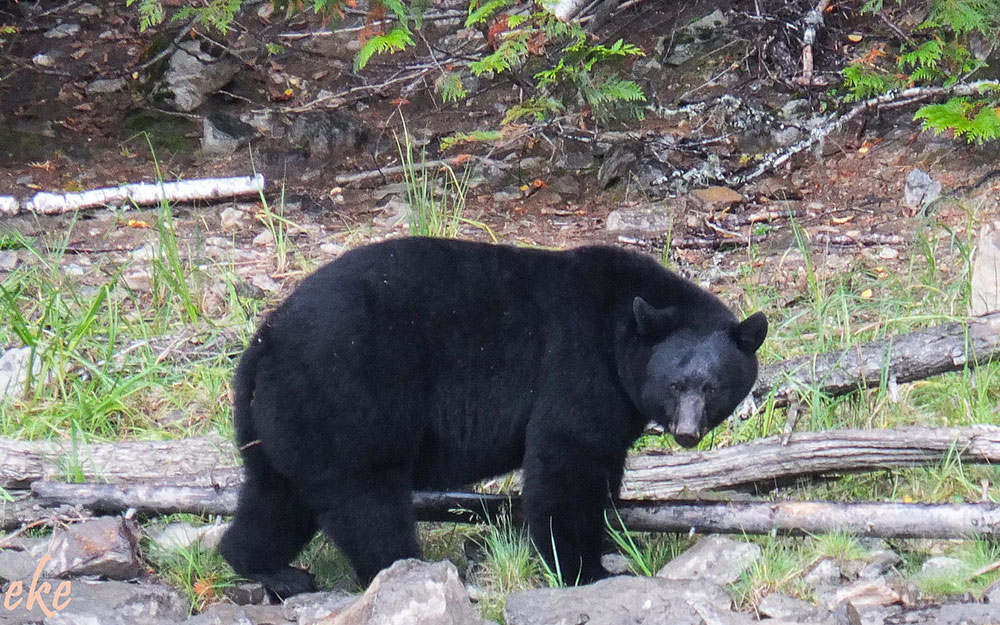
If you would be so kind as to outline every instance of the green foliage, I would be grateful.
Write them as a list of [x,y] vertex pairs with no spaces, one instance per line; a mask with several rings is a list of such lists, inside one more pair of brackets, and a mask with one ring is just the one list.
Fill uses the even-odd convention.
[[440,142],[440,146],[442,150],[446,150],[456,145],[468,143],[496,141],[502,138],[502,132],[495,130],[489,131],[474,131],[470,133],[457,132],[447,137],[442,138]]
[[362,46],[355,58],[354,65],[355,72],[364,68],[374,54],[392,53],[404,50],[406,47],[414,45],[411,31],[404,24],[394,28],[384,35],[375,35],[368,39]]
[[446,72],[439,81],[437,85],[442,99],[446,103],[460,100],[465,98],[467,93],[462,83],[461,76],[455,72]]
[[513,4],[513,0],[490,0],[481,4],[476,0],[472,0],[469,5],[469,11],[468,16],[464,25],[467,27],[486,22],[487,19],[492,16],[499,10]]
[[[140,30],[144,31],[151,27],[162,23],[165,17],[163,6],[160,0],[139,0],[138,10],[140,17]],[[137,0],[126,0],[126,6],[132,6]]]
[[[876,49],[865,58],[854,62],[842,71],[847,94],[844,100],[855,101],[879,96],[892,90],[910,86],[937,85],[952,86],[985,66],[984,62],[976,58],[967,47],[969,34],[975,34],[988,39],[995,38],[1000,30],[1000,0],[930,0],[928,19],[917,28],[926,39],[900,49],[895,68],[885,67],[879,63],[881,56]],[[981,143],[998,138],[998,97],[985,96],[976,98],[955,98],[944,104],[927,105],[918,110],[914,118],[923,120],[923,128],[937,132],[952,131],[956,137],[963,137],[970,143]],[[863,11],[877,12],[883,8],[882,0],[869,0],[863,7]]]
[[987,105],[985,100],[972,100],[962,97],[956,97],[943,104],[933,104],[922,107],[915,115],[915,119],[923,120],[923,129],[934,130],[936,134],[949,130],[953,132],[956,138],[964,137],[968,142],[980,144],[984,142],[1000,138],[1000,109]]

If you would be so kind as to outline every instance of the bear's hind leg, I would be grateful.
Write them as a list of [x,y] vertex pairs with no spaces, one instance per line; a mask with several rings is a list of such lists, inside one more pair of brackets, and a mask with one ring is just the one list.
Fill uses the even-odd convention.
[[240,491],[237,508],[231,525],[222,538],[220,552],[238,574],[263,584],[269,592],[281,599],[294,595],[315,590],[314,578],[306,571],[289,565],[315,533],[317,526],[312,513],[295,494],[291,486],[277,476],[262,478],[249,474]]
[[351,563],[360,582],[367,585],[378,572],[400,559],[420,557],[420,549],[416,536],[416,527],[409,481],[398,471],[382,471],[368,474],[360,478],[356,475],[340,479],[325,492],[310,493],[310,500],[318,512],[317,518],[323,530]]

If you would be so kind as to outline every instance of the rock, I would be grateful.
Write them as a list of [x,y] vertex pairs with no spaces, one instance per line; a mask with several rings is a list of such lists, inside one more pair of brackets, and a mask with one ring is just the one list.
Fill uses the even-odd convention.
[[185,112],[193,110],[202,104],[208,95],[225,86],[236,74],[240,68],[240,62],[226,53],[212,54],[216,51],[201,39],[182,41],[175,52],[171,55],[164,78],[167,89],[172,95],[174,103],[177,109]]
[[232,231],[241,230],[247,226],[249,222],[247,212],[233,207],[228,207],[220,213],[220,223],[222,230],[227,232]]
[[674,207],[673,202],[668,201],[648,204],[631,208],[620,208],[613,211],[607,216],[606,227],[609,232],[616,233],[629,233],[650,236],[667,234],[672,230],[674,221]]
[[958,578],[969,573],[968,567],[964,561],[957,558],[946,556],[936,556],[927,559],[922,565],[918,575],[921,576],[945,579],[952,578]]
[[1000,622],[1000,604],[953,603],[940,606],[935,625],[995,625]]
[[378,574],[360,599],[346,601],[342,609],[336,609],[328,616],[313,620],[298,620],[301,625],[483,625],[484,620],[472,603],[454,565],[447,561],[432,563],[410,559],[398,561]]
[[629,559],[622,555],[617,553],[611,553],[602,555],[601,563],[605,570],[614,575],[623,575],[631,573],[631,565]]
[[572,198],[580,195],[582,191],[581,183],[576,176],[567,173],[557,177],[550,183],[550,187],[556,192],[563,196]]
[[922,209],[939,197],[943,186],[938,182],[933,180],[931,176],[919,169],[913,169],[907,176],[904,192],[904,204],[912,209]]
[[14,269],[18,262],[18,254],[16,250],[0,250],[0,271],[10,271]]
[[219,603],[210,606],[200,614],[181,623],[186,625],[290,625],[296,621],[283,617],[283,606],[235,605],[224,603]]
[[766,596],[757,604],[757,611],[762,615],[775,619],[781,619],[791,621],[804,621],[816,620],[820,615],[825,614],[825,610],[811,603],[776,592],[772,592]]
[[[186,599],[173,589],[157,584],[135,584],[119,581],[96,582],[80,580],[39,579],[36,587],[42,589],[45,583],[53,590],[45,599],[44,606],[54,614],[47,618],[36,602],[29,611],[25,600],[20,602],[15,609],[1,612],[4,625],[126,625],[173,625],[187,618],[190,606]],[[53,600],[60,584],[67,584],[69,601],[59,611],[54,610]]]
[[591,168],[596,160],[593,153],[587,146],[580,149],[580,146],[570,145],[570,142],[565,142],[563,155],[559,160],[558,165],[564,169],[576,171]]
[[165,551],[174,551],[189,548],[199,543],[203,549],[216,550],[222,535],[229,525],[220,523],[195,527],[189,523],[178,522],[169,524],[155,532],[150,538],[153,544]]
[[210,113],[203,118],[203,133],[201,141],[202,152],[207,155],[217,155],[221,156],[230,155],[256,137],[257,133],[254,127],[226,114],[218,113]]
[[93,4],[89,3],[82,3],[73,11],[77,14],[86,17],[95,17],[101,15],[102,11],[100,8]]
[[122,278],[128,288],[137,292],[148,292],[152,290],[152,277],[148,270],[142,269],[138,269],[124,274]]
[[844,600],[833,609],[833,620],[836,625],[863,625],[859,612],[855,606],[849,601]]
[[237,605],[242,606],[263,604],[267,598],[267,594],[263,584],[254,582],[248,582],[225,588],[223,591],[224,596]]
[[902,599],[898,591],[889,584],[883,576],[875,579],[861,579],[837,589],[832,595],[826,598],[824,602],[827,608],[832,610],[845,601],[856,607],[873,605],[884,606],[900,603]]
[[319,249],[326,257],[330,258],[339,256],[345,252],[347,248],[345,246],[338,243],[330,242],[327,242],[320,244]]
[[524,192],[517,186],[509,186],[492,193],[492,199],[497,202],[506,202],[519,200],[524,197]]
[[1000,605],[1000,579],[989,586],[984,592],[984,599],[990,603]]
[[337,111],[328,110],[303,113],[294,119],[288,133],[288,139],[291,144],[304,150],[312,157],[321,157],[332,156],[338,159],[361,148],[367,137],[362,126],[357,120]]
[[251,284],[265,292],[276,292],[280,290],[280,284],[277,282],[266,273],[259,273],[251,277]]
[[32,63],[40,67],[51,67],[55,66],[57,62],[55,57],[53,55],[44,53],[37,53],[32,58]]
[[283,614],[286,619],[299,623],[313,623],[321,619],[326,618],[343,609],[349,604],[359,600],[359,596],[350,594],[340,591],[332,592],[315,592],[296,595],[286,600],[283,605]]
[[41,372],[41,363],[38,357],[32,358],[32,349],[27,347],[9,349],[0,356],[0,398],[7,396],[21,399],[27,382],[29,362],[31,362],[32,375],[37,377]]
[[868,558],[868,562],[859,570],[858,577],[865,579],[872,579],[883,575],[901,561],[901,557],[894,551],[887,549],[878,549],[872,552]]
[[772,131],[772,138],[776,146],[781,147],[787,147],[793,145],[801,139],[803,134],[802,130],[794,126],[783,126],[780,128]]
[[761,547],[753,543],[744,542],[717,535],[703,536],[695,545],[676,558],[665,565],[656,575],[661,578],[679,580],[707,580],[722,585],[734,582],[761,557]]
[[411,210],[410,205],[407,201],[397,196],[390,196],[376,204],[382,212],[373,219],[374,224],[379,226],[392,228],[397,227],[407,227]]
[[705,615],[719,619],[731,608],[731,601],[723,588],[710,582],[668,580],[660,578],[630,577],[612,577],[588,586],[561,588],[536,589],[512,593],[508,598],[504,610],[504,618],[507,625],[576,625],[580,623],[591,625],[619,625],[623,623],[634,625],[706,625]]
[[6,586],[6,581],[13,580],[26,580],[31,578],[37,568],[40,560],[30,552],[23,550],[5,549],[0,552],[0,588]]
[[274,234],[271,230],[265,229],[260,232],[253,238],[252,242],[254,246],[265,247],[273,246],[275,242]]
[[92,575],[108,579],[127,580],[135,578],[144,570],[137,551],[140,535],[136,522],[122,517],[98,517],[55,530],[46,551],[53,559],[45,568],[46,574],[54,577]]
[[711,186],[706,188],[692,190],[691,195],[701,202],[704,207],[709,210],[721,210],[744,200],[744,196],[740,193],[727,187],[715,186]]
[[838,565],[830,558],[822,558],[805,576],[803,580],[808,588],[815,590],[820,590],[839,585],[842,579],[841,571]]
[[81,28],[79,24],[73,23],[63,23],[43,33],[43,37],[49,39],[59,39],[72,37],[78,34]]
[[975,315],[981,315],[993,311],[1000,310],[1000,221],[995,221],[989,224],[984,225],[980,233],[972,270],[971,285],[971,295],[970,314]]
[[91,96],[102,94],[113,93],[124,89],[127,85],[127,81],[123,78],[112,78],[110,79],[97,79],[91,82],[86,86],[85,91],[86,95]]
[[598,183],[601,188],[606,188],[611,184],[623,176],[627,175],[629,166],[633,163],[637,161],[638,157],[637,153],[631,146],[617,145],[604,160],[598,170],[597,177]]

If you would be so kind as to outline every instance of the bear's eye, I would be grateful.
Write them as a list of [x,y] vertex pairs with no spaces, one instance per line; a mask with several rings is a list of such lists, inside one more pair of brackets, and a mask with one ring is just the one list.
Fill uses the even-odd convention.
[[674,382],[670,384],[670,388],[672,391],[679,392],[682,390],[681,384],[676,382]]

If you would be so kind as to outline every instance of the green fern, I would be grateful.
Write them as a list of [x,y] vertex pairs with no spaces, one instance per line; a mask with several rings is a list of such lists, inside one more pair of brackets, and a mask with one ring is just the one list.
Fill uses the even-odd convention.
[[478,76],[486,74],[496,74],[511,70],[522,63],[528,52],[528,45],[527,38],[519,36],[504,39],[498,46],[496,50],[479,61],[472,62],[469,66],[470,70]]
[[933,27],[944,26],[961,35],[974,31],[986,36],[996,35],[997,20],[1000,15],[1000,0],[931,0],[928,18],[923,27]]
[[980,144],[984,142],[1000,138],[1000,112],[997,108],[986,106],[980,101],[973,102],[963,97],[956,97],[943,104],[933,104],[922,107],[915,115],[915,119],[924,120],[922,125],[925,130],[933,130],[936,135],[951,129],[956,138],[964,137],[967,142]]
[[480,5],[476,0],[470,1],[468,16],[464,24],[466,28],[486,21],[498,11],[513,4],[515,0],[490,0]]
[[358,71],[366,66],[373,55],[378,54],[398,52],[414,44],[411,32],[404,24],[394,28],[386,34],[373,36],[365,42],[357,54],[354,63],[354,70]]
[[[158,0],[139,0],[138,10],[140,18],[140,31],[144,31],[151,27],[162,23],[165,18],[165,15],[162,3]],[[126,6],[132,6],[138,0],[126,0]]]
[[446,72],[438,82],[437,87],[439,91],[442,101],[446,103],[460,100],[466,97],[467,93],[462,84],[461,77],[458,73],[452,72]]
[[868,64],[859,62],[850,64],[841,71],[848,91],[844,97],[845,101],[858,101],[881,95],[893,89],[902,87],[905,83],[900,77],[889,75],[879,68],[874,67]]
[[564,106],[561,101],[553,97],[547,96],[536,96],[516,105],[512,106],[506,113],[504,118],[501,123],[503,126],[529,117],[539,122],[543,121],[549,117],[564,110]]
[[470,133],[458,132],[441,139],[440,146],[442,150],[446,150],[456,145],[468,143],[496,141],[502,138],[502,132],[495,130],[489,131],[474,131]]

